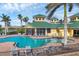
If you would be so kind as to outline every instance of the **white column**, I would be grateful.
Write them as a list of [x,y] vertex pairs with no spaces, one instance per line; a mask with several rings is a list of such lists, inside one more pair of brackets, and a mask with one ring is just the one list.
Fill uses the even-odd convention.
[[35,27],[35,36],[37,36],[37,29]]
[[47,28],[45,28],[45,34],[47,37]]
[[26,27],[25,29],[25,35],[26,33]]
[[[64,26],[64,45],[67,45],[67,23],[65,19]],[[66,18],[66,17],[65,16],[65,18]]]

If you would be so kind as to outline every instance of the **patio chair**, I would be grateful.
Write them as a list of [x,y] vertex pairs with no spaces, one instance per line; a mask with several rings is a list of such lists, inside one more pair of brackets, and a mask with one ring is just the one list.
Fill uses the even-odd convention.
[[19,50],[18,55],[19,56],[25,56],[26,54],[25,55],[25,50],[23,49],[21,50]]
[[56,51],[56,47],[52,46],[48,47],[48,50],[49,54],[57,52]]
[[33,55],[32,50],[33,49],[26,49],[26,53],[25,51],[26,55],[32,56]]
[[31,57],[32,53],[33,55],[32,50],[30,46],[26,46],[25,49],[25,55],[30,55]]
[[36,56],[43,56],[44,55],[44,51],[43,48],[39,48],[37,49],[33,49],[33,55]]
[[10,55],[11,54],[13,56],[18,56],[18,49],[16,48],[12,48],[11,51]]
[[33,56],[37,56],[38,50],[36,49],[32,49],[32,54]]

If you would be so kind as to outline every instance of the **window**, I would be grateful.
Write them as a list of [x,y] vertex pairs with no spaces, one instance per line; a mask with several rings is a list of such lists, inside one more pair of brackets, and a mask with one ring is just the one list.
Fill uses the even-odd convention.
[[79,20],[79,17],[78,18]]
[[51,29],[49,27],[47,30],[47,33],[50,33],[51,31]]
[[41,20],[41,18],[38,19]]
[[38,20],[37,16],[36,19],[37,20]]
[[44,18],[41,19],[44,20]]
[[43,28],[38,28],[37,31],[37,35],[41,36],[39,35],[45,35],[45,29]]

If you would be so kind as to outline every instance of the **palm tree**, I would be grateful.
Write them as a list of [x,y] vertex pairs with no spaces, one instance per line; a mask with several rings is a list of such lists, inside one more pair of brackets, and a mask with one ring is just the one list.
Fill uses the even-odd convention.
[[20,14],[18,14],[18,19],[19,19],[21,23],[21,28],[22,26],[23,16]]
[[[25,22],[25,26],[26,25],[29,19],[27,16],[23,18],[23,21]],[[26,27],[25,29],[25,34],[26,32]]]
[[8,29],[7,25],[10,20],[11,20],[10,17],[4,14],[1,15],[3,16],[0,16],[2,19],[2,20],[5,24],[5,36],[7,33]]
[[[63,5],[64,5],[64,45],[67,45],[67,4],[66,3],[54,3],[56,4],[51,3],[47,5],[46,8],[48,10],[47,13],[48,13],[47,18],[50,19],[58,8]],[[70,13],[73,7],[73,4],[70,3],[69,5],[68,3],[69,7],[69,11]]]
[[23,21],[25,22],[25,26],[26,25],[29,19],[27,16],[23,18]]
[[2,26],[0,24],[0,35],[1,35],[3,31],[2,30]]

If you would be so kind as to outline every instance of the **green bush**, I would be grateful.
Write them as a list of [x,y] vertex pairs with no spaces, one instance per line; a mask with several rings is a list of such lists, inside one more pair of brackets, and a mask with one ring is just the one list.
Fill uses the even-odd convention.
[[26,32],[25,31],[24,29],[18,29],[17,32],[22,34]]
[[1,27],[0,29],[0,33],[3,33],[3,29]]
[[14,34],[18,34],[17,31],[13,31],[11,32],[7,32],[8,35]]

